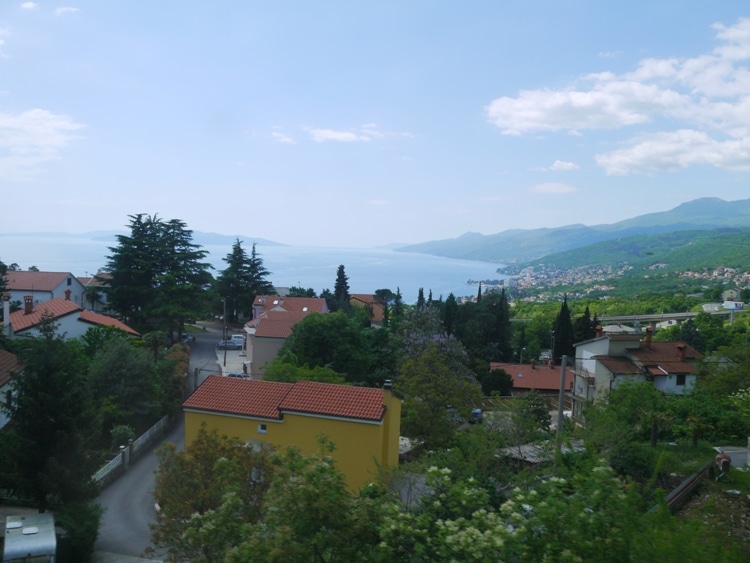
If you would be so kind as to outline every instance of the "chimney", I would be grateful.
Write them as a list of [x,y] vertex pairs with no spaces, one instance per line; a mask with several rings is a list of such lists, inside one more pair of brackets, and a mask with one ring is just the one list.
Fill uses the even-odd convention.
[[646,335],[645,346],[647,349],[651,349],[652,341],[653,328],[649,326],[649,327],[646,328]]
[[532,370],[535,369],[536,365],[536,358],[532,358],[531,363],[531,368]]
[[550,369],[554,369],[554,361],[551,357],[548,362],[549,367]]
[[66,301],[70,301],[71,291],[70,289],[66,289],[64,293],[65,293],[65,299]]
[[597,325],[595,328],[596,334],[596,338],[599,338],[603,336],[603,328],[601,325]]
[[31,314],[33,311],[33,296],[24,296],[24,314],[27,315]]
[[685,359],[686,346],[684,343],[680,343],[677,347],[678,351],[678,357],[680,361],[684,361]]

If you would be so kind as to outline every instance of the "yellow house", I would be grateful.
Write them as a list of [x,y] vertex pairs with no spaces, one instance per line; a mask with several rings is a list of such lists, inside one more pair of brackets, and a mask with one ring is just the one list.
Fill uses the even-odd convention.
[[222,434],[239,438],[247,443],[262,442],[271,444],[282,450],[291,445],[297,446],[303,454],[310,455],[318,452],[318,436],[324,434],[336,444],[336,450],[332,454],[352,491],[376,479],[378,467],[386,468],[398,465],[401,400],[395,396],[389,383],[383,389],[350,386],[306,381],[291,383],[251,380],[211,375],[183,405],[185,416],[185,444],[195,441],[202,423]]

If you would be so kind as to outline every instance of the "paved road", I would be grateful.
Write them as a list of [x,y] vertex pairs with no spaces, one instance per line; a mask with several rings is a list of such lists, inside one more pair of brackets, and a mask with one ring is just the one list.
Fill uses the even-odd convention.
[[[101,523],[99,536],[95,546],[97,562],[134,561],[128,557],[142,557],[146,549],[151,545],[149,524],[155,521],[154,502],[152,494],[154,486],[154,474],[157,468],[157,458],[153,452],[146,455],[132,465],[128,471],[102,491],[97,501],[105,510]],[[215,347],[221,335],[213,330],[202,333],[196,333],[196,340],[191,345],[191,372],[188,378],[188,393],[192,392],[196,383],[200,384],[211,373],[221,373],[217,360]],[[156,450],[165,440],[174,443],[180,451],[184,446],[184,422],[181,420],[153,449]],[[198,377],[193,377],[197,368]]]

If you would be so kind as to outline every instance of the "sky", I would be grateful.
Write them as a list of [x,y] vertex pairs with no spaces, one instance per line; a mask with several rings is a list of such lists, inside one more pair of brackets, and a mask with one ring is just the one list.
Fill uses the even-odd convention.
[[126,230],[130,216],[140,213],[184,221],[191,230],[266,239],[292,245],[362,248],[454,238],[471,231],[489,235],[508,230],[606,224],[673,207],[704,196],[731,201],[750,198],[750,4],[745,0],[528,1],[273,1],[26,1],[0,0],[0,192],[3,196],[0,233]]

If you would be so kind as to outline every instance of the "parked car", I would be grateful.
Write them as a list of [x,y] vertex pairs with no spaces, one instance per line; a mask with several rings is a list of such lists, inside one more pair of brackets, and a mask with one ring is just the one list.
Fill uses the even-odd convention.
[[469,418],[469,423],[473,424],[476,423],[483,423],[483,412],[481,408],[474,408],[471,412]]
[[246,379],[249,377],[248,376],[241,372],[229,372],[226,377],[239,378]]
[[234,340],[223,340],[218,343],[218,348],[221,350],[241,350],[243,347],[242,343],[238,342]]

